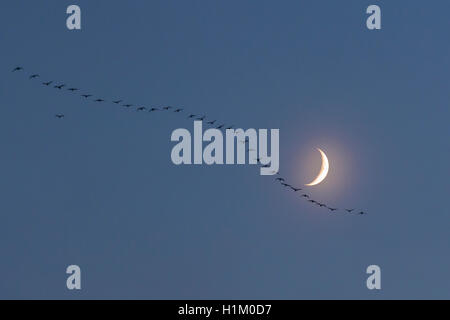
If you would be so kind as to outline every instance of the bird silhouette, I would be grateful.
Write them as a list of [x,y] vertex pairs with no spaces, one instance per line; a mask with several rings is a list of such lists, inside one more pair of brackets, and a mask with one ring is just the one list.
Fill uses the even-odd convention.
[[152,107],[149,111],[149,112],[153,112],[159,110],[158,108]]
[[118,101],[113,101],[114,104],[118,104],[122,102],[122,100],[116,100]]
[[286,180],[285,179],[280,177],[279,177],[274,180],[278,181],[282,182]]
[[207,122],[207,124],[214,125],[214,123],[218,120],[215,120]]
[[301,196],[305,198],[309,198],[309,195],[307,194],[302,194]]
[[291,186],[291,189],[295,192],[302,190],[301,188],[296,188]]
[[139,107],[138,106],[137,111],[143,111],[147,108],[145,107]]
[[327,207],[330,211],[334,211],[339,210],[337,208]]
[[76,88],[70,88],[66,90],[73,92],[80,90]]
[[50,82],[43,82],[42,84],[46,86],[48,86],[54,82],[52,81],[48,81]]
[[206,117],[207,116],[203,116],[198,118],[195,120],[203,121]]
[[100,99],[93,100],[96,102],[104,102],[105,100],[98,98]]
[[350,213],[356,209],[344,209],[349,213]]
[[23,67],[17,66],[19,67],[16,67],[11,71],[14,72],[23,70]]
[[184,110],[181,108],[179,108],[173,111],[176,113],[178,113]]
[[218,126],[217,125],[216,129],[221,129],[225,126],[223,124]]
[[162,110],[168,110],[172,108],[171,106],[167,106],[162,108],[164,109]]
[[88,94],[84,94],[80,96],[83,96],[81,97],[88,98],[92,96],[93,95]]
[[29,79],[32,79],[40,77],[40,75],[38,74],[34,74],[30,76]]
[[60,90],[67,85],[63,84],[60,84],[62,85],[55,85],[54,88],[56,88]]
[[63,118],[64,118],[64,114],[56,114],[55,117],[60,119]]
[[361,211],[357,214],[362,215],[368,214],[366,213],[367,212]]
[[197,115],[191,114],[187,117],[189,118],[193,118]]
[[123,105],[124,107],[129,108],[133,106],[132,104],[127,104]]

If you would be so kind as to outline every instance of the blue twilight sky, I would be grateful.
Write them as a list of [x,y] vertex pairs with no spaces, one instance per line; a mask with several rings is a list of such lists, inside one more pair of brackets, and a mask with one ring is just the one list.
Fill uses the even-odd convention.
[[[449,175],[450,152],[449,143],[450,3],[446,1],[301,1],[105,1],[2,1],[0,5],[1,48],[0,171],[0,298],[128,298],[173,299],[222,298],[289,299],[320,298],[450,298]],[[194,125],[185,115],[139,113],[110,103],[114,98],[145,106],[171,105],[245,128],[280,128],[280,174],[299,187],[313,179],[321,166],[317,146],[328,154],[331,170],[325,182],[306,191],[316,199],[338,207],[354,207],[369,212],[366,216],[335,214],[313,206],[275,183],[273,176],[261,176],[255,166],[175,166],[170,159],[172,130]],[[109,102],[97,105],[73,93],[40,85],[45,79],[74,86]],[[371,3],[382,6],[382,31],[370,31],[365,27],[366,9]],[[77,263],[82,268],[82,291],[66,290],[66,266]],[[69,31],[66,27],[66,7],[77,3],[82,9],[82,31]],[[375,263],[382,269],[382,290],[377,292],[366,289],[366,268]],[[18,64],[26,68],[25,72],[10,72]],[[41,79],[28,80],[30,73],[41,73]],[[65,119],[55,119],[55,113],[65,113]]]

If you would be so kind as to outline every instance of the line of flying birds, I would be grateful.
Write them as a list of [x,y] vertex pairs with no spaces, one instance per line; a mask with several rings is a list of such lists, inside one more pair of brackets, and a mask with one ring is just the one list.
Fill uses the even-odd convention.
[[[357,210],[353,208],[349,209],[347,208],[339,209],[341,208],[332,207],[311,198],[309,194],[305,193],[300,193],[300,197],[312,204],[318,207],[327,209],[331,212],[342,212],[350,214],[364,215],[367,214],[365,211]],[[168,111],[173,110],[174,113],[180,113],[185,110],[182,108],[176,108],[169,106],[159,107],[161,108],[154,107],[148,108],[144,106],[137,106],[132,104],[126,103],[121,99],[109,101],[116,105],[120,105],[126,108],[130,108],[134,107],[136,111],[142,112],[145,111],[149,112],[162,111]],[[61,90],[66,90],[72,92],[79,92],[80,88],[69,87],[64,83],[54,83],[54,81],[44,81],[41,85],[48,87],[53,86],[54,89]],[[276,177],[275,181],[279,182],[281,186],[291,190],[296,193],[304,189],[295,187],[287,183],[285,178],[280,177]],[[220,130],[233,129],[235,125],[217,124],[217,120],[208,120],[206,123]],[[99,103],[108,102],[104,99],[95,97],[91,94],[83,94],[85,93],[79,95],[85,99],[91,98],[93,102]],[[202,121],[206,121],[206,115],[188,114],[187,118]],[[32,73],[29,77],[30,80],[40,78],[40,75]],[[12,72],[24,71],[23,67],[18,66],[13,69]],[[66,116],[63,114],[56,114],[55,117],[61,119]],[[248,143],[248,137],[244,140],[238,141],[241,143]],[[257,162],[260,163],[260,159],[256,158]],[[248,148],[247,152],[254,150]],[[278,171],[272,173],[279,175]],[[268,165],[262,165],[263,167]]]

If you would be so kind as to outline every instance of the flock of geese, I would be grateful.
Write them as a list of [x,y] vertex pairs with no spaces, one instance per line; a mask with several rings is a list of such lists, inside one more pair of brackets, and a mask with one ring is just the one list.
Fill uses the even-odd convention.
[[[285,178],[279,177],[279,173],[277,172],[278,177],[275,178],[275,181],[280,183],[282,187],[289,189],[296,193],[300,191],[300,197],[315,206],[326,209],[333,213],[338,212],[349,214],[363,215],[368,214],[364,211],[351,208],[342,208],[332,207],[328,205],[312,199],[309,194],[303,193],[303,189],[299,188],[287,183]],[[109,100],[110,103],[121,106],[125,108],[135,108],[136,111],[141,112],[153,112],[160,111],[171,112],[180,114],[186,111],[182,108],[176,108],[169,106],[148,108],[144,106],[127,103],[120,99],[115,100]],[[210,120],[204,115],[199,115],[188,113],[186,118],[207,122],[205,123],[217,129],[222,130],[233,129],[235,125],[227,125],[223,123],[218,124],[216,120]],[[82,91],[78,88],[68,86],[64,83],[56,83],[52,80],[41,82],[43,86],[48,87],[53,86],[54,89],[59,90],[65,90],[74,93]],[[87,100],[89,99],[96,103],[105,103],[109,101],[102,98],[95,97],[91,94],[81,93],[79,96]],[[33,73],[29,75],[29,80],[34,80],[40,78],[40,74]],[[18,66],[11,71],[14,72],[24,71],[24,67]],[[55,115],[55,118],[62,119],[66,116],[60,113]],[[248,143],[248,137],[247,139],[240,141],[240,143]],[[260,159],[256,159],[259,163]],[[248,148],[247,152],[251,150]]]

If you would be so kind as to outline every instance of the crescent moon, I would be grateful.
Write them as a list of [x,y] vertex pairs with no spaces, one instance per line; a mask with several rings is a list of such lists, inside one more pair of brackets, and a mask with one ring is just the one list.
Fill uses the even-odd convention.
[[313,186],[318,184],[322,182],[326,177],[328,173],[329,169],[329,164],[328,159],[324,152],[321,149],[317,148],[317,149],[321,154],[322,159],[322,163],[320,171],[318,175],[311,183],[305,185],[308,186]]

